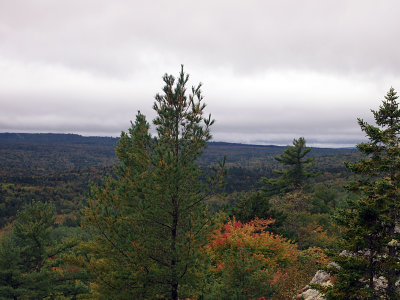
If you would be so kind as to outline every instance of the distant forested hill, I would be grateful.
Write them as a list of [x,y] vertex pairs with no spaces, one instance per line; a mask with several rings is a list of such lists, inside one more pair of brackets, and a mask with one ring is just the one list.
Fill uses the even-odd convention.
[[107,146],[114,146],[119,138],[111,137],[103,137],[91,136],[87,137],[76,134],[66,134],[44,133],[30,134],[32,133],[0,133],[0,143],[6,143],[4,142],[13,143],[36,144],[56,144],[81,145],[83,144],[100,146],[98,145]]
[[[4,166],[14,159],[14,164],[18,164],[17,159],[27,167],[32,165],[52,166],[51,162],[55,162],[62,163],[57,167],[76,167],[99,166],[109,165],[114,163],[115,155],[114,148],[119,138],[111,137],[88,137],[75,134],[63,134],[41,133],[36,134],[24,133],[0,133],[0,148],[2,160],[0,165]],[[282,146],[266,145],[252,145],[235,143],[217,142],[210,142],[199,163],[203,166],[208,166],[216,162],[217,159],[226,155],[228,165],[252,166],[256,166],[270,160],[273,161],[273,157],[279,155],[286,147]],[[344,157],[351,157],[358,152],[354,149],[313,148],[310,156],[321,157],[337,156]],[[23,156],[28,154],[28,158]]]
[[[68,217],[75,214],[85,202],[85,197],[90,182],[100,182],[103,177],[113,173],[113,165],[117,162],[114,149],[119,138],[107,137],[86,137],[75,134],[57,134],[43,133],[39,134],[17,133],[0,133],[0,228],[12,219],[18,209],[33,199],[55,202],[59,213]],[[199,162],[200,166],[206,171],[220,159],[226,155],[227,174],[225,192],[230,193],[254,189],[259,187],[259,179],[264,176],[269,177],[274,175],[272,170],[280,167],[274,158],[282,153],[285,147],[252,145],[218,142],[210,142]],[[320,171],[323,179],[345,178],[347,174],[343,164],[344,161],[354,161],[358,155],[356,149],[332,149],[314,148],[309,154],[317,159],[314,169]]]

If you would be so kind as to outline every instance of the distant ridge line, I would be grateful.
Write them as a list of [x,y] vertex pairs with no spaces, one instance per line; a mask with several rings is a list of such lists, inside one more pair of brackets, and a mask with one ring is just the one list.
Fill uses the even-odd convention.
[[[34,144],[63,144],[78,145],[82,144],[108,146],[115,146],[120,137],[92,136],[85,136],[73,133],[16,133],[4,132],[0,134],[0,143],[11,143]],[[233,147],[267,149],[283,149],[288,146],[275,145],[271,145],[249,144],[233,142],[212,141],[207,143],[210,147],[216,146],[216,147],[220,146]],[[350,150],[357,149],[354,147],[343,147],[339,148],[323,147],[312,147],[315,149],[345,149]]]
[[216,145],[214,146],[223,145],[235,146],[250,147],[255,147],[264,148],[268,147],[268,148],[272,147],[279,148],[286,148],[287,146],[269,145],[248,144],[243,143],[227,142],[216,141],[212,141],[207,143],[210,145]]
[[0,143],[12,143],[35,144],[84,144],[95,145],[114,146],[119,138],[113,137],[87,136],[83,136],[78,134],[66,133],[0,133]]
[[[78,134],[70,133],[10,133],[6,132],[4,133],[0,133],[0,142],[32,143],[37,144],[98,144],[98,143],[102,144],[115,145],[119,138],[119,137],[90,136],[83,136]],[[219,141],[212,141],[207,143],[208,145],[213,146],[245,147],[258,148],[284,148],[287,146],[267,145],[246,144],[242,143],[235,143]]]

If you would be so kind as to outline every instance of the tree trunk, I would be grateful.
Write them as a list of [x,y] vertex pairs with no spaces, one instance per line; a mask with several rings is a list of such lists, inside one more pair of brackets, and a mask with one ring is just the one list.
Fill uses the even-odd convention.
[[[391,298],[396,296],[396,285],[395,287],[396,279],[396,270],[394,267],[396,260],[396,248],[393,244],[393,246],[388,246],[388,250],[389,268],[387,271],[387,276],[388,284],[386,294]],[[395,228],[397,221],[397,211],[393,210],[391,213],[391,219],[392,223],[391,223],[388,231],[388,235],[391,242],[395,237]],[[392,169],[390,174],[391,182],[396,182],[395,170]],[[392,203],[397,203],[393,193],[390,198]],[[398,143],[395,147],[399,147]]]
[[171,233],[171,256],[172,254],[171,261],[171,299],[174,300],[178,300],[178,277],[177,273],[176,248],[178,220],[178,210],[176,197],[174,195],[173,200],[174,210],[173,217],[173,221]]
[[173,283],[175,284],[171,284],[172,289],[171,290],[171,299],[174,300],[178,300],[178,283]]
[[[396,250],[395,246],[388,246],[388,254],[389,266],[387,272],[387,276],[388,284],[386,294],[387,292],[387,296],[391,297],[395,297],[396,293],[396,288],[395,284],[396,282],[396,271],[393,264],[395,263],[396,259]],[[391,226],[390,225],[389,232],[389,237],[394,240],[395,234],[395,220]],[[391,219],[395,219],[394,213]]]

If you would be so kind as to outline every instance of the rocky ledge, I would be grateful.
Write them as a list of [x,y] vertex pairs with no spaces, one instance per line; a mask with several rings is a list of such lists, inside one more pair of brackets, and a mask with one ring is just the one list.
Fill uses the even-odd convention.
[[[295,298],[296,299],[301,300],[299,299],[310,300],[323,300],[325,299],[323,294],[322,294],[318,291],[314,289],[309,285],[308,285],[303,288]],[[319,284],[322,286],[330,286],[332,285],[331,281],[331,277],[326,271],[320,270],[319,270],[314,276],[312,280],[311,279],[310,284]]]

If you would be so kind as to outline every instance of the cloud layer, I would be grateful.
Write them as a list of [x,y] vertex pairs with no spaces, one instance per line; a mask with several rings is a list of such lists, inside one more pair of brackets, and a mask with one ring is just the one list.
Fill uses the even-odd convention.
[[162,88],[161,76],[166,72],[176,75],[182,62],[191,75],[192,83],[202,82],[208,109],[217,121],[213,131],[215,140],[270,144],[288,144],[293,138],[302,136],[315,145],[353,145],[362,140],[363,136],[356,123],[356,116],[370,120],[369,108],[376,108],[390,86],[400,89],[400,57],[399,50],[400,23],[397,12],[400,7],[399,1],[261,1],[104,1],[42,1],[0,1],[0,131],[49,132],[72,132],[90,135],[116,135],[128,127],[137,110],[141,110],[151,119],[154,115],[151,109],[154,95]]

